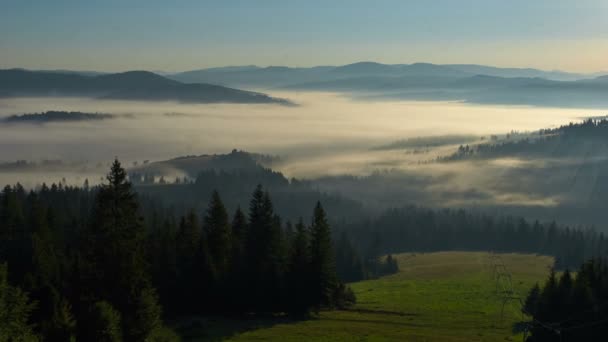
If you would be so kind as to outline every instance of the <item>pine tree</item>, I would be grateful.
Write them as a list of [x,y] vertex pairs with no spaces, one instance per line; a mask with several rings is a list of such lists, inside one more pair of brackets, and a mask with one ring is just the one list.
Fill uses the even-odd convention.
[[311,297],[309,294],[311,287],[310,280],[311,272],[310,241],[309,232],[300,219],[296,226],[290,250],[288,265],[287,286],[287,296],[291,313],[298,315],[307,314],[311,305]]
[[38,340],[28,322],[34,305],[30,302],[28,297],[21,289],[12,286],[8,284],[8,273],[6,264],[0,264],[0,341],[34,341]]
[[226,276],[229,270],[231,251],[231,229],[227,212],[218,192],[213,191],[204,220],[203,226],[205,230],[208,245],[212,263],[218,273],[218,277],[222,279]]
[[311,241],[310,245],[311,249],[311,289],[313,298],[313,302],[317,310],[322,306],[333,306],[333,296],[338,285],[335,266],[334,255],[332,247],[331,234],[330,228],[324,211],[319,201],[314,209],[313,220],[311,228]]
[[83,264],[80,271],[82,277],[81,290],[86,302],[92,303],[102,300],[108,301],[122,316],[122,330],[126,340],[143,341],[161,322],[151,315],[141,315],[142,298],[146,299],[145,303],[151,307],[157,306],[156,297],[148,295],[154,292],[150,283],[143,247],[144,231],[143,220],[139,213],[139,205],[135,194],[124,170],[116,159],[107,178],[108,184],[102,185],[96,195],[90,229],[85,232],[82,254]]
[[201,268],[200,260],[202,232],[198,218],[192,209],[186,216],[181,218],[178,230],[176,236],[176,284],[174,284],[174,293],[169,294],[173,297],[172,304],[178,312],[193,314],[199,309],[202,298],[201,289],[202,276],[200,272],[204,272]]
[[100,301],[93,304],[90,321],[91,321],[90,331],[88,331],[88,336],[93,340],[103,342],[120,342],[123,340],[121,326],[121,314],[109,303],[105,301]]
[[249,295],[251,309],[265,311],[272,311],[278,309],[282,303],[282,280],[284,264],[281,234],[281,227],[277,225],[274,215],[273,205],[268,194],[264,192],[260,184],[254,192],[250,203],[249,220],[249,226],[246,245],[247,261],[247,278],[250,282]]
[[162,310],[158,302],[158,298],[155,290],[151,287],[144,288],[136,294],[134,315],[130,315],[123,318],[126,321],[125,326],[130,328],[129,335],[129,340],[140,341],[147,341],[157,333],[162,327],[162,319],[161,321]]
[[229,304],[233,310],[240,310],[247,301],[246,297],[248,285],[248,281],[246,274],[247,261],[245,251],[245,247],[247,235],[247,219],[239,206],[234,213],[231,227],[232,231],[231,246],[232,249],[231,254],[230,276],[228,282],[228,296]]
[[240,207],[237,208],[233,217],[231,231],[232,229],[232,242],[231,240],[232,252],[231,258],[232,266],[232,272],[239,272],[242,268],[244,260],[245,245],[247,234],[247,220]]
[[26,277],[25,286],[31,297],[37,303],[36,308],[32,314],[34,321],[39,322],[38,331],[45,337],[59,336],[69,336],[73,327],[69,326],[74,322],[65,321],[67,312],[63,311],[69,307],[69,303],[61,295],[62,288],[61,283],[60,261],[54,241],[54,237],[50,229],[48,222],[49,213],[40,201],[35,193],[30,193],[27,199],[29,211],[28,216],[28,230],[31,235],[29,252],[31,256],[29,272]]

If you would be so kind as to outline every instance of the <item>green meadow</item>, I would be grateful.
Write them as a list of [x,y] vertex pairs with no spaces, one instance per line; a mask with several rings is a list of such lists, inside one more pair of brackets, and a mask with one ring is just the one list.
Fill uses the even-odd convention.
[[350,284],[357,296],[357,304],[349,310],[324,311],[312,319],[301,321],[289,320],[285,318],[265,318],[244,319],[208,318],[178,323],[176,327],[186,341],[214,340],[247,341],[275,340],[280,341],[513,341],[521,341],[523,336],[518,324],[522,319],[519,301],[507,301],[503,309],[502,282],[497,284],[494,268],[497,259],[504,264],[511,275],[511,283],[515,295],[523,298],[531,286],[545,279],[553,262],[552,257],[518,254],[500,254],[498,258],[492,258],[489,253],[477,252],[440,252],[419,254],[401,254],[396,256],[399,262],[400,272],[390,276]]

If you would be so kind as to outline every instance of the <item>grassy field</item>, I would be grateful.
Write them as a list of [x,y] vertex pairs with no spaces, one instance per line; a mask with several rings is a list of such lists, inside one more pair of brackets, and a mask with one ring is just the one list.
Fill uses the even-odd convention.
[[[492,261],[488,253],[476,252],[441,252],[424,254],[402,254],[397,256],[401,271],[397,274],[373,280],[350,284],[359,299],[357,305],[349,311],[323,311],[318,318],[304,321],[292,321],[284,319],[258,319],[247,321],[233,321],[222,319],[194,322],[188,327],[179,327],[186,341],[211,340],[249,341],[262,340],[293,341],[515,341],[521,341],[522,336],[515,327],[522,317],[517,302],[510,302],[506,306],[501,320],[502,299],[497,293]],[[523,297],[534,283],[545,279],[552,261],[551,257],[519,254],[501,254],[500,258],[511,274],[514,291]]]

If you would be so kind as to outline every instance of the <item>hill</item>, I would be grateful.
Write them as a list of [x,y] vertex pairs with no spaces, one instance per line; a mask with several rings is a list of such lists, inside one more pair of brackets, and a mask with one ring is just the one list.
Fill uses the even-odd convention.
[[0,96],[5,97],[48,96],[66,96],[89,97],[103,99],[162,101],[173,101],[199,103],[259,103],[290,104],[288,100],[274,98],[261,93],[246,91],[205,83],[183,83],[146,71],[132,71],[113,74],[87,75],[70,72],[46,72],[30,71],[19,69],[11,69],[9,70],[0,70]]
[[1,121],[8,123],[39,123],[37,124],[52,122],[86,121],[110,119],[114,116],[109,114],[76,112],[56,111],[46,111],[48,112],[16,115],[12,115],[5,118]]
[[166,176],[177,172],[191,178],[196,178],[201,171],[206,170],[214,170],[231,171],[235,170],[246,171],[257,171],[262,168],[262,165],[270,163],[278,157],[234,150],[228,154],[222,154],[190,156],[184,156],[162,161],[143,164],[129,169],[130,173],[146,174],[156,176],[154,177]]

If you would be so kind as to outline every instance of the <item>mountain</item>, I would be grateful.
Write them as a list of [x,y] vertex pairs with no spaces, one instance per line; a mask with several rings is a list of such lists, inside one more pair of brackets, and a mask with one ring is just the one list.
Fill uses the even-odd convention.
[[248,66],[203,69],[184,72],[166,76],[172,79],[182,82],[204,82],[235,87],[270,88],[295,88],[300,84],[310,84],[340,81],[352,78],[369,77],[434,77],[462,77],[475,75],[444,66],[424,63],[390,65],[372,62],[360,62],[341,66],[319,66],[307,68],[297,68],[277,66],[262,67]]
[[199,103],[265,103],[290,104],[288,100],[274,98],[261,93],[246,91],[205,83],[184,83],[161,76],[157,74],[145,71],[132,71],[112,74],[88,75],[66,72],[46,72],[30,71],[19,69],[12,69],[8,70],[0,70],[0,97],[46,96],[79,96],[106,99],[165,101],[173,101]]
[[556,71],[547,71],[530,68],[502,68],[489,66],[470,64],[451,64],[446,66],[450,68],[471,74],[492,76],[508,78],[543,78],[551,80],[566,81],[572,81],[586,78],[589,75]]
[[390,74],[394,74],[398,72],[401,66],[399,65],[389,65],[373,62],[360,62],[337,67],[331,69],[331,73],[353,75],[369,74],[367,75]]
[[608,75],[603,75],[593,78],[594,79],[581,80],[578,82],[585,83],[589,83],[604,84],[608,84]]
[[308,89],[310,84],[342,81],[347,78],[372,77],[426,77],[459,78],[482,75],[506,78],[543,78],[548,80],[565,81],[572,81],[594,77],[599,75],[570,73],[559,71],[547,71],[529,68],[502,68],[489,66],[469,64],[448,64],[444,65],[427,63],[401,64],[385,64],[367,61],[338,66],[321,66],[306,68],[297,68],[280,66],[258,67],[253,65],[224,67],[187,71],[166,76],[181,82],[202,82],[235,87],[270,88],[290,88],[295,89],[298,84],[306,84]]
[[298,82],[309,82],[321,80],[330,79],[335,76],[326,73],[334,67],[293,68],[288,67],[272,66],[262,68],[253,66],[243,66],[239,67],[215,68],[189,71],[167,76],[170,78],[182,82],[201,82],[217,84],[234,87],[269,88],[275,88]]
[[167,76],[172,79],[183,82],[204,82],[236,87],[248,87],[262,89],[324,91],[348,93],[354,97],[366,99],[387,99],[441,101],[459,101],[484,104],[525,105],[557,107],[608,108],[608,79],[602,76],[593,74],[586,75],[559,71],[547,71],[529,68],[506,68],[469,64],[455,64],[445,65],[426,63],[402,64],[386,64],[367,61],[338,66],[326,66],[306,68],[296,68],[276,66],[267,67],[245,66],[196,70]]

